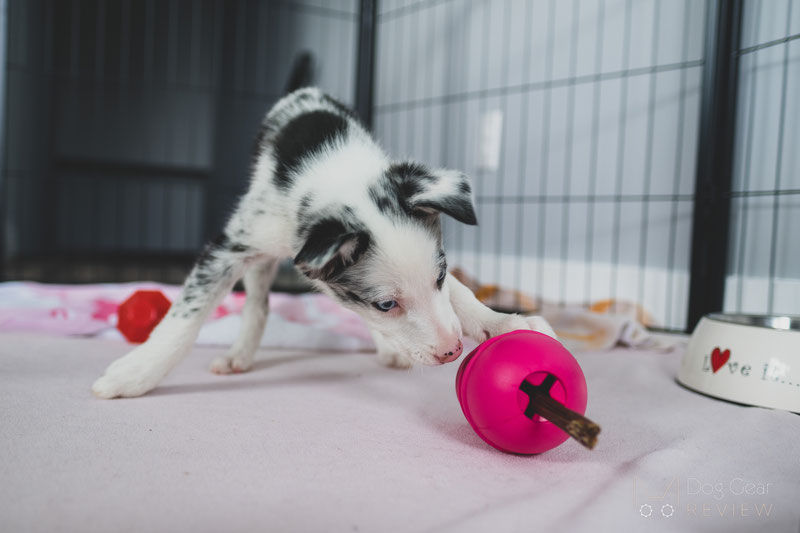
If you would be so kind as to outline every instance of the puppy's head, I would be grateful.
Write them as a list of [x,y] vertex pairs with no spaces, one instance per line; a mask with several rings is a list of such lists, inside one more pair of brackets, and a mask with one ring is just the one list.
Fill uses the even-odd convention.
[[462,352],[461,326],[450,302],[439,214],[444,213],[465,224],[476,225],[471,186],[465,175],[452,170],[431,170],[416,163],[401,163],[390,166],[361,198],[356,193],[350,205],[329,207],[306,220],[301,208],[301,235],[304,243],[294,261],[296,266],[320,288],[363,317],[383,348],[416,362],[427,364],[442,364],[456,359]]

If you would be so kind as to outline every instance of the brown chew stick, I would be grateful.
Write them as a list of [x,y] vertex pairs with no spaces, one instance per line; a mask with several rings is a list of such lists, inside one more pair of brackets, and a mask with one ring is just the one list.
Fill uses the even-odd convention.
[[588,449],[593,449],[597,442],[597,436],[601,430],[600,426],[578,413],[568,408],[550,396],[548,391],[549,387],[536,386],[524,380],[520,387],[530,398],[529,404],[525,412],[526,416],[531,417],[536,413],[561,429]]

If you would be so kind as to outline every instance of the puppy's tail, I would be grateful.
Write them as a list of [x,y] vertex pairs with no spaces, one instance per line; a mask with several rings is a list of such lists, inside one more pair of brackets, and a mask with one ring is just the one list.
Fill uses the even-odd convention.
[[313,85],[313,77],[314,63],[312,54],[307,51],[303,51],[295,58],[285,90],[285,94],[289,94],[299,89]]

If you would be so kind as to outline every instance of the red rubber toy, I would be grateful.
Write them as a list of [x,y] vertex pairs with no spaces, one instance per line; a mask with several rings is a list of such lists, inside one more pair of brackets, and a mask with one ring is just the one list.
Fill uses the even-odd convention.
[[558,341],[544,334],[526,330],[518,330],[489,339],[477,347],[463,361],[456,377],[456,391],[463,412],[473,429],[485,442],[503,452],[521,454],[537,454],[555,448],[571,437],[590,449],[595,446],[600,427],[583,416],[587,403],[587,391],[585,378],[576,360]]
[[147,340],[153,330],[169,310],[171,303],[161,291],[155,290],[137,290],[119,306],[117,327],[130,343],[141,343]]

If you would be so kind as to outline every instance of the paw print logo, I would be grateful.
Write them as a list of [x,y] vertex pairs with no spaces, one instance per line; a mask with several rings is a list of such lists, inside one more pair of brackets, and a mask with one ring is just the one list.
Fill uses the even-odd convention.
[[675,510],[673,506],[671,504],[667,503],[668,504],[664,504],[661,508],[661,512],[662,516],[668,518],[674,515]]
[[640,506],[640,510],[639,511],[641,516],[647,518],[651,516],[653,511],[652,507],[648,504],[644,504]]

